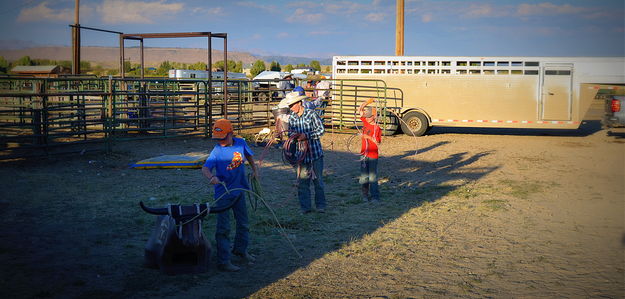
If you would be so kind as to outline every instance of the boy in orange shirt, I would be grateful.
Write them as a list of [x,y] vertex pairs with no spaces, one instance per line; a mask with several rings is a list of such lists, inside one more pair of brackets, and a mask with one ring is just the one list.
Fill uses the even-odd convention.
[[363,124],[361,139],[361,172],[359,182],[362,187],[362,195],[363,201],[368,201],[379,202],[380,196],[378,185],[377,171],[378,159],[378,146],[381,142],[381,129],[377,123],[377,112],[375,107],[366,107],[375,101],[371,98],[361,104],[359,108],[360,118]]

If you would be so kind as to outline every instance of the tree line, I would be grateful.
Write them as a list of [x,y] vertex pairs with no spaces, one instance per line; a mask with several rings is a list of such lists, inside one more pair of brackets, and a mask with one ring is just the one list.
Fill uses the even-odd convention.
[[[8,61],[2,56],[0,56],[0,74],[7,74],[13,67],[18,66],[57,65],[70,69],[72,62],[68,60],[32,59],[28,56],[24,56],[12,62]],[[272,61],[268,68],[264,61],[260,60],[256,60],[252,65],[250,70],[251,78],[266,70],[290,72],[294,69],[310,67],[316,71],[322,71],[320,63],[316,60],[312,60],[309,65],[301,63],[294,66],[291,64],[282,67],[279,62]],[[190,63],[192,64],[164,61],[157,67],[145,67],[144,72],[145,76],[167,76],[170,69],[207,70],[207,64],[203,62]],[[93,65],[87,61],[80,61],[81,72],[87,74],[92,74],[97,76],[110,75],[119,75],[119,68],[105,68],[100,65]],[[124,72],[131,76],[140,76],[141,73],[140,64],[124,61]],[[239,61],[227,60],[228,72],[243,72],[243,62]],[[211,64],[215,71],[224,71],[224,61],[222,60]]]
[[272,61],[268,69],[264,61],[260,60],[256,60],[253,64],[250,70],[251,77],[254,77],[261,73],[261,72],[266,70],[275,71],[279,71],[290,72],[296,68],[305,68],[309,67],[317,71],[321,71],[321,67],[320,62],[316,60],[312,60],[309,65],[302,64],[298,64],[295,66],[288,64],[284,67],[284,69],[280,66],[279,62]]

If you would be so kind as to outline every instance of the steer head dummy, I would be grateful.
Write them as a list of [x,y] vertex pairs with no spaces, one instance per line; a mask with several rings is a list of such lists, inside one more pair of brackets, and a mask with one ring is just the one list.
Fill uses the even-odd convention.
[[175,205],[171,204],[163,208],[156,208],[146,207],[142,202],[138,203],[145,212],[159,216],[153,231],[146,245],[145,252],[146,266],[159,268],[167,274],[190,273],[198,273],[206,271],[208,267],[208,260],[210,256],[210,243],[206,239],[202,231],[202,219],[208,215],[225,211],[233,206],[238,200],[234,200],[228,204],[211,208],[209,203],[188,205]]

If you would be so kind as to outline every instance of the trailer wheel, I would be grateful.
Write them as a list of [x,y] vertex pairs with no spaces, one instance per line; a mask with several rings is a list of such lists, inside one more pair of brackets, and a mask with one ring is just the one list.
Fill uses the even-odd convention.
[[414,111],[406,114],[402,119],[403,121],[401,125],[402,131],[406,134],[412,136],[421,136],[429,129],[429,124],[428,120],[426,116],[419,112]]
[[399,120],[395,115],[390,112],[387,112],[382,118],[378,120],[378,124],[379,124],[382,130],[382,135],[385,136],[389,136],[393,135],[398,131],[399,125]]

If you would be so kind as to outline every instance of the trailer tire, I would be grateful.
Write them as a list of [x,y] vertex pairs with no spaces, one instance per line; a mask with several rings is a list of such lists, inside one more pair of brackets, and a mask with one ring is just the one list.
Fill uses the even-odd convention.
[[419,112],[414,111],[406,114],[402,117],[403,121],[401,125],[402,131],[406,134],[410,136],[422,136],[428,130],[429,126],[429,122],[426,116]]
[[381,132],[383,136],[391,136],[397,133],[399,126],[399,120],[396,115],[395,115],[390,112],[386,112],[385,116],[383,116],[383,119],[379,119],[378,122],[381,128]]

